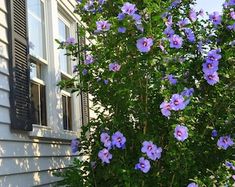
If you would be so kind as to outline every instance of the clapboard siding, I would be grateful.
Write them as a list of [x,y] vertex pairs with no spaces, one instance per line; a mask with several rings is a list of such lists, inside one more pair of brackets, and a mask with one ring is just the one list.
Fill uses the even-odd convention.
[[[43,185],[47,183],[43,182],[46,181],[48,181],[48,182],[47,184],[52,184],[56,182],[61,179],[54,177],[53,176],[52,171],[41,171],[41,172],[23,173],[16,175],[1,176],[0,179],[0,186],[3,187],[23,187],[42,186],[49,186],[47,185]],[[48,177],[50,177],[50,181],[49,182],[48,180]],[[24,182],[27,181],[27,184]],[[23,179],[25,180],[22,180]]]
[[8,0],[0,0],[0,187],[20,187],[43,186],[50,186],[60,179],[52,175],[52,172],[56,170],[65,168],[69,166],[74,156],[72,155],[70,147],[70,142],[68,141],[57,139],[46,139],[42,137],[31,136],[30,133],[21,131],[14,131],[10,129],[10,108],[9,95],[10,91],[9,78],[9,45],[7,36],[9,31],[8,28],[8,22],[7,4]]
[[14,142],[6,141],[5,143],[1,142],[0,147],[0,157],[38,157],[42,156],[46,157],[53,156],[57,157],[56,156],[60,157],[65,156],[70,156],[71,154],[70,147],[62,144],[63,145],[57,144],[53,144],[49,142],[39,142],[41,143],[35,142]]
[[71,162],[71,157],[66,157],[62,158],[58,157],[49,157],[51,158],[40,156],[42,157],[22,158],[6,158],[0,159],[1,170],[0,171],[0,176],[10,175],[15,174],[24,173],[41,171],[52,170],[63,168],[67,167]]

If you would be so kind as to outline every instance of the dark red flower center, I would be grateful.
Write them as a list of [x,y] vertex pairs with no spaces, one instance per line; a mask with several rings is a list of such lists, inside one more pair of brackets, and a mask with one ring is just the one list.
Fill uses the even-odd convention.
[[175,100],[174,103],[175,105],[179,105],[179,101],[177,100]]
[[175,45],[178,45],[178,41],[173,41],[174,46]]
[[121,140],[121,137],[118,137],[117,140],[119,142],[121,142],[122,138]]
[[213,79],[213,75],[208,75],[208,79],[211,80]]
[[144,168],[146,166],[142,163],[140,164],[141,168]]
[[207,66],[208,69],[211,69],[213,67],[211,63],[208,63]]
[[215,57],[214,56],[210,56],[209,59],[213,61],[214,59],[215,61]]
[[177,135],[180,136],[182,136],[182,132],[181,131],[177,131]]
[[143,46],[145,46],[146,47],[148,43],[145,41],[143,42]]
[[223,144],[224,142],[226,144],[228,141],[227,137],[226,139],[225,137],[223,140]]
[[106,25],[104,24],[102,24],[102,29],[106,29]]
[[150,150],[152,150],[152,146],[150,144],[147,149]]

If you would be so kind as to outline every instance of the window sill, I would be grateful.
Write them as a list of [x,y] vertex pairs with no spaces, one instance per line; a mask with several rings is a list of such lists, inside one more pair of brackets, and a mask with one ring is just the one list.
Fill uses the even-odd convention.
[[78,133],[76,132],[64,130],[59,131],[54,130],[51,128],[46,126],[42,126],[33,124],[33,131],[29,132],[29,136],[32,138],[40,138],[45,139],[58,140],[71,141],[73,139],[78,137]]
[[68,73],[61,70],[61,75],[67,79],[72,79],[74,77],[72,75]]

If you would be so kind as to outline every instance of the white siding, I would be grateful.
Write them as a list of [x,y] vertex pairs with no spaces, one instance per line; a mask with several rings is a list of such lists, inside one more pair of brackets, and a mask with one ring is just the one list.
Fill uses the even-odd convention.
[[9,0],[0,0],[0,187],[19,187],[42,186],[50,186],[60,179],[55,177],[51,173],[57,169],[62,169],[68,167],[73,158],[70,148],[70,141],[58,139],[47,139],[43,136],[39,137],[35,134],[31,134],[26,132],[14,131],[10,129],[10,109],[9,94],[10,90],[9,79],[9,69],[8,40],[7,35],[8,31],[7,12],[6,4]]

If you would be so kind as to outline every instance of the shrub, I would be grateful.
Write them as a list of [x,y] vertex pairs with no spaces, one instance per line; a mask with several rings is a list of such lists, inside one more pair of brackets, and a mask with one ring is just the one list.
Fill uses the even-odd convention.
[[235,58],[235,40],[234,1],[230,0],[224,4],[223,15],[216,12],[212,13],[208,19],[203,18],[203,11],[196,12],[193,8],[195,1],[187,0],[164,1],[156,0],[134,0],[125,3],[121,0],[111,1],[85,1],[81,0],[78,4],[75,12],[81,16],[81,20],[86,24],[87,28],[80,28],[79,34],[80,38],[86,33],[90,33],[87,39],[91,41],[81,48],[77,44],[61,43],[61,47],[67,49],[72,57],[80,56],[81,63],[76,66],[74,70],[76,76],[68,82],[64,81],[60,83],[60,87],[70,87],[73,93],[83,91],[93,95],[92,101],[97,107],[95,111],[98,117],[90,121],[87,125],[82,127],[82,133],[79,146],[81,150],[77,155],[90,157],[85,161],[75,159],[74,163],[72,168],[57,175],[65,177],[60,184],[70,186],[152,186],[167,187],[198,186],[231,186],[234,182],[234,140],[235,72],[234,66]]

